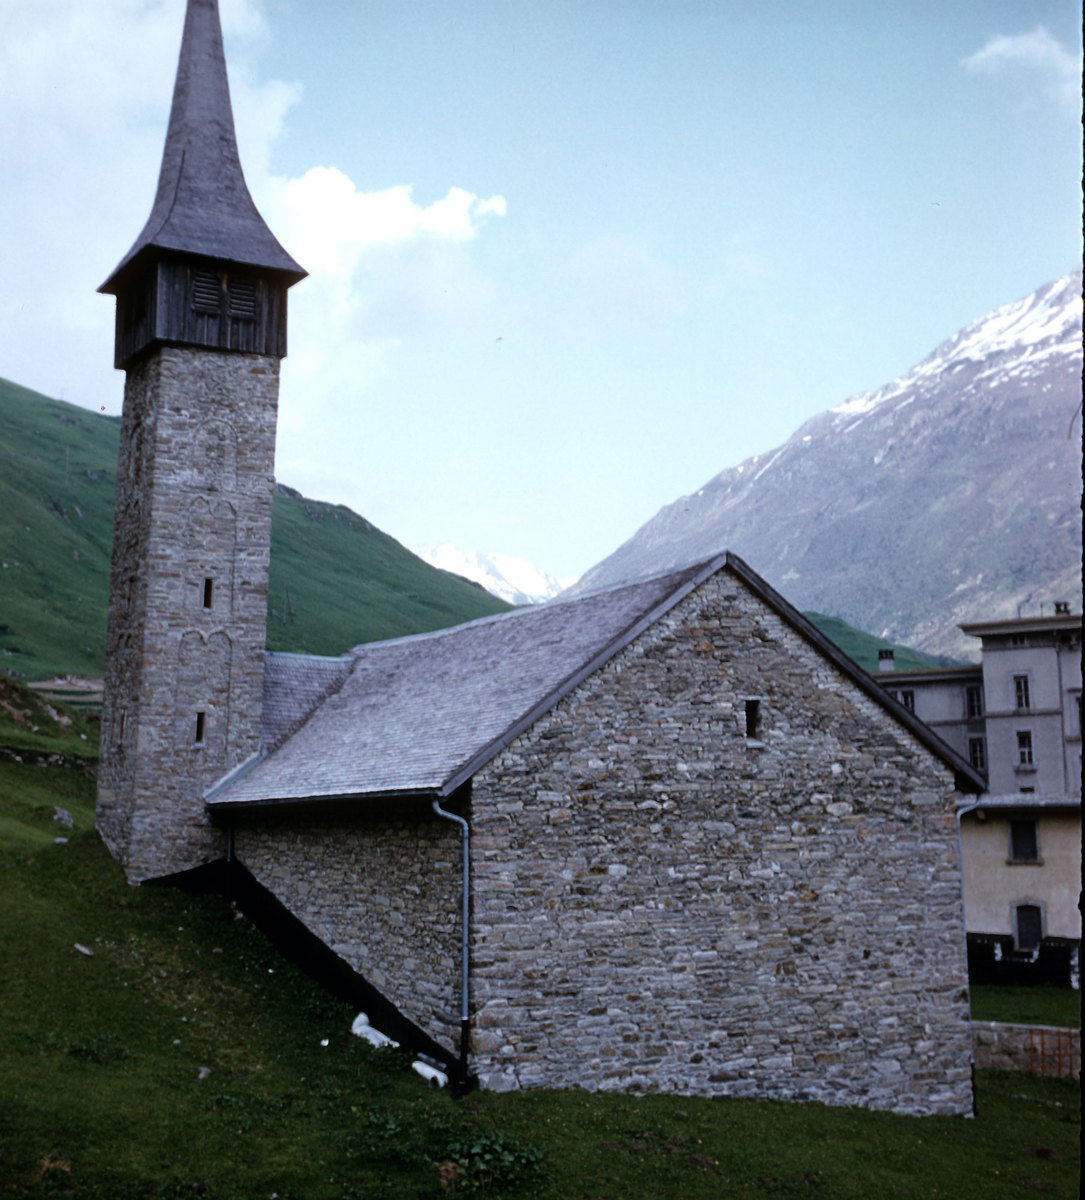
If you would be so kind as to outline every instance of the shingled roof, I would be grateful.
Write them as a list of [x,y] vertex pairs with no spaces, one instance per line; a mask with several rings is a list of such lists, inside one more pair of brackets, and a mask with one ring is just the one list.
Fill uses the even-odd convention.
[[[483,619],[436,633],[357,646],[350,654],[351,665],[340,686],[314,707],[315,686],[299,682],[302,665],[277,663],[274,669],[293,673],[289,687],[295,690],[294,733],[226,778],[206,795],[211,810],[228,811],[365,797],[448,796],[554,705],[714,573],[729,569],[954,770],[961,790],[982,791],[984,783],[971,767],[831,643],[735,555],[726,554],[703,563],[629,585]],[[279,737],[291,721],[280,703],[264,738]],[[324,667],[323,682],[334,688],[335,667]],[[343,660],[313,660],[335,665]]]
[[185,253],[283,273],[292,284],[307,274],[274,237],[255,206],[245,182],[237,149],[217,0],[188,0],[172,105],[155,201],[143,231],[99,291],[115,295],[119,277],[139,256],[154,249]]

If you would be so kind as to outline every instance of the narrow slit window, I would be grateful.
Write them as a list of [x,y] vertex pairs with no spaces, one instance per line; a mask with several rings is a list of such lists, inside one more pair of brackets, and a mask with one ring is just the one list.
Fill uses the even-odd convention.
[[1026,710],[1030,709],[1030,702],[1029,679],[1027,675],[1014,675],[1015,707],[1019,710]]
[[756,699],[745,700],[746,738],[755,740],[760,737],[761,725],[760,701]]
[[206,713],[201,711],[196,713],[195,730],[194,742],[198,745],[204,742],[206,723]]
[[208,610],[212,608],[213,602],[213,579],[209,577],[204,579],[203,590],[203,608]]

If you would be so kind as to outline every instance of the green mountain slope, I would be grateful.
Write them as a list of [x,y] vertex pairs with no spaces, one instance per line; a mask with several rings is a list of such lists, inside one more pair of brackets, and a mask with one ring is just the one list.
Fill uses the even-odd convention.
[[104,660],[113,498],[120,422],[0,380],[0,667],[36,678],[61,673],[100,675]]
[[878,672],[878,650],[892,648],[895,652],[895,670],[903,671],[958,665],[960,660],[944,656],[934,656],[898,644],[854,628],[839,618],[815,612],[806,612],[805,616],[828,638],[865,670],[872,674]]
[[[35,679],[61,674],[100,676],[103,670],[114,493],[120,419],[103,416],[0,380],[0,668]],[[468,581],[425,564],[394,540],[345,508],[307,500],[287,489],[279,489],[274,499],[269,601],[268,646],[276,650],[336,654],[359,642],[432,630],[508,609],[508,605]]]
[[[34,679],[66,674],[100,676],[103,669],[114,492],[120,421],[0,380],[0,668]],[[507,609],[507,605],[471,582],[431,567],[348,508],[310,500],[280,485],[274,498],[267,643],[270,649],[334,655],[358,643],[437,629]],[[837,618],[808,614],[823,632],[868,671],[877,670],[877,650],[891,643],[860,632]],[[940,661],[897,647],[898,668],[938,665]]]

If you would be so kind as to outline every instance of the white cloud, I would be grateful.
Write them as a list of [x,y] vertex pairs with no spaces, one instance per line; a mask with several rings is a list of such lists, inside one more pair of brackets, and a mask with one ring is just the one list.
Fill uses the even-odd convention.
[[1081,56],[1070,52],[1041,25],[1028,33],[993,36],[980,50],[960,61],[967,71],[1001,77],[1021,70],[1038,72],[1045,82],[1045,92],[1065,107],[1076,110],[1081,104]]
[[482,218],[492,214],[503,216],[507,208],[504,198],[498,195],[484,201],[460,187],[452,187],[445,197],[424,207],[414,200],[411,185],[400,185],[373,192],[359,192],[351,179],[336,167],[313,167],[299,178],[271,181],[268,219],[282,240],[311,273],[344,278],[354,273],[361,253],[371,247],[400,243],[422,235],[461,243],[477,236]]
[[[2,0],[4,32],[0,45],[0,159],[6,166],[0,193],[0,226],[7,231],[4,296],[0,298],[0,373],[33,388],[109,411],[118,411],[124,378],[111,365],[113,301],[94,293],[141,229],[153,201],[184,14],[184,0],[37,0],[29,5]],[[469,244],[485,222],[507,212],[502,195],[481,199],[459,186],[428,205],[415,201],[408,185],[364,194],[335,167],[315,167],[293,180],[271,175],[271,155],[289,110],[303,99],[299,85],[260,74],[259,53],[269,38],[262,0],[222,0],[221,10],[239,148],[248,184],[275,234],[312,275],[292,312],[291,377],[304,383],[306,394],[340,395],[348,377],[361,385],[379,375],[388,351],[400,335],[393,321],[375,336],[365,328],[373,293],[362,285],[363,256],[383,248],[425,244],[432,251]],[[448,291],[468,297],[486,292],[471,261],[445,258],[441,271],[477,276],[460,289],[452,278]],[[431,282],[425,272],[400,280],[401,310],[412,308],[401,296],[413,277],[420,287]]]

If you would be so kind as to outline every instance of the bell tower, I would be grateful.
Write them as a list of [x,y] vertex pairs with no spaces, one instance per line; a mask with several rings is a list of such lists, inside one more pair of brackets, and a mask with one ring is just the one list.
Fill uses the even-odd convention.
[[221,835],[206,817],[202,796],[208,787],[259,750],[279,366],[286,352],[287,289],[306,275],[265,225],[249,194],[238,158],[217,0],[188,0],[175,87],[155,202],[145,228],[100,291],[116,297],[115,365],[127,372],[117,482],[97,815],[98,830],[132,882],[169,875],[212,861],[224,853]]

